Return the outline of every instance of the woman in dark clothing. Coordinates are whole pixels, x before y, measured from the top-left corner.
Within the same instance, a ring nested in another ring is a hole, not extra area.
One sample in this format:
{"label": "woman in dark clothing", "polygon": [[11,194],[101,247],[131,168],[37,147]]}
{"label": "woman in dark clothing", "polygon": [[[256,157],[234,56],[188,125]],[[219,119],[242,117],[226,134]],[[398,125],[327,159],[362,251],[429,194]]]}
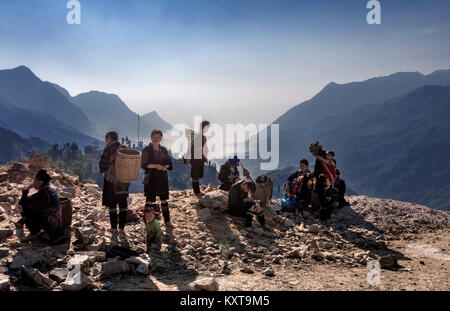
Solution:
{"label": "woman in dark clothing", "polygon": [[218,176],[219,181],[220,180],[221,184],[219,188],[220,189],[225,191],[229,191],[232,185],[239,180],[239,172],[237,168],[238,164],[239,166],[239,160],[236,155],[233,159],[229,159],[226,163],[221,166]]}
{"label": "woman in dark clothing", "polygon": [[201,125],[202,145],[202,152],[201,159],[195,159],[195,149],[194,142],[191,146],[191,160],[190,158],[191,170],[192,186],[195,195],[199,196],[203,195],[200,190],[200,183],[198,179],[203,178],[204,174],[203,169],[204,169],[203,165],[208,162],[207,157],[207,149],[206,147],[207,139],[204,133],[206,133],[209,127],[210,123],[209,121],[202,121]]}
{"label": "woman in dark clothing", "polygon": [[119,205],[119,227],[121,235],[125,234],[124,230],[127,216],[127,201],[130,183],[122,183],[115,180],[115,157],[118,150],[125,147],[118,141],[118,134],[115,132],[108,132],[105,137],[105,141],[107,145],[104,150],[99,164],[100,172],[104,174],[103,183],[102,205],[108,207],[109,209],[111,228],[111,233],[117,233],[117,205]]}
{"label": "woman in dark clothing", "polygon": [[[56,191],[48,185],[51,179],[45,170],[40,170],[35,177],[34,183],[22,191],[22,196],[19,202],[22,210],[22,221],[30,231],[30,235],[21,241],[24,242],[30,241],[35,239],[42,229],[46,232],[40,236],[53,242],[54,241],[63,236],[62,221],[62,211],[59,197]],[[34,187],[37,191],[34,195],[28,196],[29,191]]]}
{"label": "woman in dark clothing", "polygon": [[159,210],[157,204],[155,204],[157,195],[161,201],[161,208],[166,226],[170,224],[170,214],[167,200],[169,197],[169,187],[167,170],[172,170],[172,160],[166,148],[160,145],[163,136],[162,131],[155,129],[151,134],[151,143],[143,150],[141,166],[145,171],[143,180],[145,196],[146,196],[146,207],[155,207],[155,210]]}

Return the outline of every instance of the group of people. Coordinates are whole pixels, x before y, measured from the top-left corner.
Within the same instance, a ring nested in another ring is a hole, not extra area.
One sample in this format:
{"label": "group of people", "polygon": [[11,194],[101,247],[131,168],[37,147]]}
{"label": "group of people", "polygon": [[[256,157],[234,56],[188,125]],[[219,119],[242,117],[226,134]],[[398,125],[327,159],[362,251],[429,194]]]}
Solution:
{"label": "group of people", "polygon": [[[166,231],[171,232],[172,226],[170,218],[170,211],[168,202],[169,198],[169,190],[168,171],[173,170],[172,159],[167,149],[161,145],[163,134],[161,130],[155,129],[150,136],[151,140],[150,144],[143,149],[142,153],[141,168],[145,171],[142,182],[144,185],[144,193],[146,200],[145,206],[141,210],[146,229],[146,242],[148,250],[159,250],[161,247],[162,230],[160,226],[160,221],[163,217]],[[118,140],[118,133],[111,131],[106,134],[105,138],[106,146],[104,150],[99,164],[100,168],[100,172],[104,174],[102,204],[109,209],[111,227],[111,231],[113,238],[118,235],[122,237],[125,233],[124,230],[127,217],[127,200],[129,193],[130,184],[117,181],[114,174],[115,167],[115,157],[119,149],[123,147]],[[200,184],[199,179],[203,177],[204,163],[207,163],[206,135],[205,134],[211,124],[206,120],[201,123],[202,154],[200,160],[194,157],[194,146],[192,143],[190,156],[187,160],[185,157],[185,163],[191,165],[191,174],[193,191],[195,195],[199,197],[203,195],[200,190]],[[160,204],[156,203],[158,197]],[[117,215],[117,207],[119,207],[119,212]],[[117,218],[119,218],[119,222],[117,225]]]}
{"label": "group of people", "polygon": [[[349,205],[344,196],[346,191],[346,186],[345,182],[340,176],[340,172],[336,167],[335,152],[331,150],[325,152],[319,142],[316,142],[310,145],[310,151],[316,159],[313,173],[309,169],[309,163],[307,159],[301,159],[299,169],[288,177],[284,187],[287,198],[293,199],[294,207],[289,210],[287,203],[283,208],[284,210],[291,211],[296,214],[301,213],[308,209],[313,212],[318,212],[320,221],[324,221],[329,218],[333,210]],[[289,201],[285,199],[283,203]]]}
{"label": "group of people", "polygon": [[[300,169],[289,176],[285,185],[286,196],[295,199],[295,213],[302,212],[310,206],[316,205],[321,220],[328,218],[333,209],[348,205],[344,198],[345,190],[345,183],[336,167],[335,155],[333,151],[324,152],[320,143],[315,143],[310,146],[310,150],[316,158],[314,172],[309,171],[307,159],[300,160]],[[166,230],[171,232],[172,226],[170,216],[168,171],[172,170],[172,159],[168,151],[161,143],[163,136],[162,130],[154,129],[151,134],[151,143],[142,150],[141,167],[144,171],[143,180],[146,203],[141,210],[146,230],[146,242],[148,250],[159,250],[161,246],[162,230],[159,222],[163,217]],[[26,225],[31,234],[23,240],[28,241],[40,236],[54,243],[64,238],[64,229],[62,225],[62,209],[58,194],[50,185],[51,178],[45,170],[41,170],[35,176],[34,183],[23,190],[20,202],[22,217],[16,225],[21,226]],[[263,230],[270,230],[266,224],[263,211],[264,204],[255,199],[256,184],[249,172],[243,166],[243,178],[240,177],[238,168],[240,161],[236,156],[222,165],[218,177],[221,183],[220,189],[228,192],[228,211],[230,215],[244,218],[247,231],[252,231],[252,224],[254,217],[258,220]],[[119,135],[112,131],[105,134],[105,146],[99,164],[100,171],[103,175],[103,184],[102,205],[108,208],[111,227],[110,231],[113,237],[124,236],[128,212],[129,183],[120,182],[115,176],[115,159],[119,149],[126,148],[118,141]],[[203,195],[200,190],[199,179],[203,177],[203,166],[207,159],[206,138],[204,134],[208,129],[209,121],[203,121],[201,125],[202,145],[202,158],[198,159],[194,157],[194,146],[192,146],[190,158],[183,160],[191,165],[191,173],[193,192],[198,197]],[[29,197],[29,190],[34,187],[38,191]],[[159,197],[160,204],[156,203]]]}

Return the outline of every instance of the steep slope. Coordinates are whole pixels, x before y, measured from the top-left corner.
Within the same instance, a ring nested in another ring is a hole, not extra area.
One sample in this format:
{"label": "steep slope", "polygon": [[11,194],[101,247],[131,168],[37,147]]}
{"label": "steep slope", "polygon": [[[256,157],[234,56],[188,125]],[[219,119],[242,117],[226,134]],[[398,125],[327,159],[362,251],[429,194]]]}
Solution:
{"label": "steep slope", "polygon": [[31,152],[46,150],[50,147],[49,143],[39,138],[33,137],[26,139],[15,133],[4,128],[0,127],[0,163],[3,163],[29,156]]}
{"label": "steep slope", "polygon": [[[136,140],[138,135],[138,115],[129,109],[125,103],[116,95],[95,91],[80,94],[72,98],[72,101],[79,106],[92,121],[95,124],[97,131],[104,133],[111,130],[116,130],[122,138],[123,137],[127,136],[131,139]],[[141,119],[140,126],[140,138],[148,137],[150,133],[155,127],[149,124],[144,120]],[[150,120],[153,124],[167,128],[167,123],[161,119],[154,113],[147,116],[146,119]]]}
{"label": "steep slope", "polygon": [[163,131],[167,131],[171,129],[172,128],[171,124],[170,124],[162,119],[156,111],[151,112],[141,116],[141,120],[143,120],[150,128],[159,129]]}
{"label": "steep slope", "polygon": [[450,85],[450,70],[439,70],[428,75],[424,75],[418,72],[402,72],[393,74],[389,76],[373,78],[365,81],[342,84],[330,83],[324,89],[311,99],[292,108],[273,122],[280,125],[280,135],[285,131],[295,130],[302,132],[312,126],[318,126],[316,123],[330,116],[337,116],[349,113],[363,106],[368,105],[377,104],[398,96],[403,95],[413,90],[428,84],[439,85],[443,86]]}
{"label": "steep slope", "polygon": [[12,105],[21,108],[49,114],[64,123],[72,127],[77,129],[82,133],[90,135],[94,135],[94,130],[92,125],[84,113],[75,105],[59,92],[55,88],[51,83],[41,81],[31,70],[24,66],[21,66],[13,69],[0,70],[0,97],[6,100]]}
{"label": "steep slope", "polygon": [[447,177],[450,172],[450,165],[446,156],[450,151],[450,86],[445,87],[435,86],[425,86],[398,98],[375,106],[363,109],[351,115],[341,118],[342,124],[337,127],[332,127],[321,134],[321,141],[338,152],[338,163],[343,169],[357,192],[383,197],[387,197],[427,204],[437,208],[448,208],[448,204],[442,205],[435,205],[437,201],[444,201],[449,198],[433,198],[433,192],[437,193],[450,184]]}

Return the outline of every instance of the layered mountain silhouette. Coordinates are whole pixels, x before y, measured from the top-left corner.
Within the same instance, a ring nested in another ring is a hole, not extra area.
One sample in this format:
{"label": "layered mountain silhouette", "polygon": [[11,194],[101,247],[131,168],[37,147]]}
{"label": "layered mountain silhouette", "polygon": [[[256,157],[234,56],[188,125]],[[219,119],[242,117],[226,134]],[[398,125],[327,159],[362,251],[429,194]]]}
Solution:
{"label": "layered mountain silhouette", "polygon": [[41,81],[28,67],[21,66],[13,69],[0,70],[0,97],[16,107],[33,111],[44,112],[52,116],[71,127],[77,129],[82,133],[95,136],[95,132],[92,124],[79,107],[78,107],[59,92],[54,87],[51,83]]}
{"label": "layered mountain silhouette", "polygon": [[91,144],[98,139],[84,134],[77,129],[63,122],[59,119],[43,110],[43,111],[32,110],[16,107],[0,97],[0,126],[10,130],[23,137],[39,137],[49,142],[54,143],[63,144],[69,142],[76,142],[81,145]]}
{"label": "layered mountain silhouette", "polygon": [[[24,137],[38,136],[50,143],[62,144],[68,142],[75,142],[82,146],[92,143],[100,138],[102,142],[105,131],[116,130],[122,136],[127,136],[131,139],[137,139],[137,114],[130,110],[124,102],[116,95],[93,91],[72,97],[68,91],[57,84],[40,80],[29,68],[22,66],[13,69],[0,70],[0,125]],[[159,128],[164,131],[170,129],[171,125],[161,119],[157,113],[154,111],[142,116],[140,124],[141,137],[148,136],[149,132],[155,128]]]}
{"label": "layered mountain silhouette", "polygon": [[[91,91],[86,93],[78,94],[77,96],[71,97],[68,91],[56,84],[53,84],[55,88],[68,98],[81,109],[94,125],[96,132],[101,133],[105,133],[111,130],[117,131],[120,136],[137,139],[138,133],[138,115],[130,109],[117,95],[96,91]],[[141,117],[140,122],[140,137],[148,137],[150,133],[153,129],[158,128],[164,131],[169,130],[172,126],[161,118],[155,111],[153,111]]]}

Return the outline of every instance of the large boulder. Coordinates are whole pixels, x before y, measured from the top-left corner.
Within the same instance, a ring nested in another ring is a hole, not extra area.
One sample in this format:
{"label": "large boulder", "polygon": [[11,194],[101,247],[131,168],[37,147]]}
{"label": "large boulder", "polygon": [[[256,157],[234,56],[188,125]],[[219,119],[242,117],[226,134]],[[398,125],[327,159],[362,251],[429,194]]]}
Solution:
{"label": "large boulder", "polygon": [[43,256],[42,252],[39,251],[33,248],[25,248],[20,250],[15,254],[15,255],[11,263],[10,264],[9,269],[14,270],[18,270],[19,268],[20,270],[23,265],[28,266],[32,266],[38,263],[44,262],[45,260],[44,256]]}
{"label": "large boulder", "polygon": [[202,208],[204,209],[197,210],[197,216],[200,220],[205,221],[206,221],[210,220],[213,216],[211,212],[208,208]]}
{"label": "large boulder", "polygon": [[222,206],[226,207],[228,204],[228,192],[221,190],[213,190],[215,191],[208,192],[206,196],[204,197],[208,197],[214,200],[218,201],[222,203]]}
{"label": "large boulder", "polygon": [[201,206],[205,208],[212,209],[214,209],[222,207],[222,203],[219,201],[207,196],[205,196],[198,201]]}

